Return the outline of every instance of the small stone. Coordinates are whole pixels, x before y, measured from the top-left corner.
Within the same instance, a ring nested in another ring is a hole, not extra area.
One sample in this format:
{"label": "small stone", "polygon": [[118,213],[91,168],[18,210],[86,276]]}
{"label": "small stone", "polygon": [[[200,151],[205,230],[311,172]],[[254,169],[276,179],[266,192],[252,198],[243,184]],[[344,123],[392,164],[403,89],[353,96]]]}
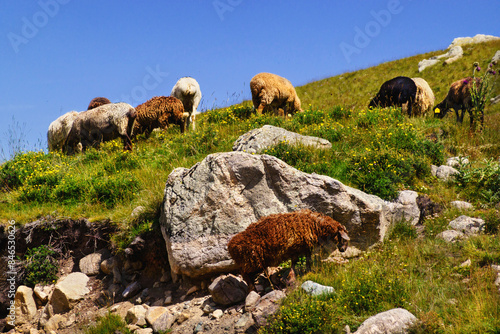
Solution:
{"label": "small stone", "polygon": [[136,330],[135,329],[134,334],[153,334],[153,329],[151,328],[140,328]]}
{"label": "small stone", "polygon": [[470,203],[463,201],[452,201],[450,204],[454,207],[458,209],[465,210],[469,210],[473,209],[473,205]]}
{"label": "small stone", "polygon": [[467,260],[461,264],[460,263],[460,268],[465,268],[470,267],[472,263],[470,259]]}
{"label": "small stone", "polygon": [[223,315],[223,311],[219,309],[215,310],[212,314],[212,316],[214,319],[218,319],[222,317]]}
{"label": "small stone", "polygon": [[253,291],[251,291],[247,296],[245,300],[245,311],[249,312],[253,310],[260,299],[261,298],[259,294],[257,292]]}
{"label": "small stone", "polygon": [[127,286],[123,292],[122,295],[122,297],[126,299],[133,296],[139,292],[141,288],[141,286],[139,282],[135,281]]}
{"label": "small stone", "polygon": [[81,259],[79,263],[79,267],[81,272],[85,274],[90,276],[99,274],[101,263],[103,259],[103,254],[101,253],[97,253],[97,252],[88,255]]}
{"label": "small stone", "polygon": [[478,218],[474,218],[463,215],[448,223],[449,228],[458,231],[465,233],[467,235],[474,235],[479,233],[483,231],[485,226],[485,220]]}
{"label": "small stone", "polygon": [[236,333],[245,333],[247,330],[249,328],[255,324],[255,320],[254,322],[251,312],[246,312],[248,313],[243,314],[238,320],[235,325],[235,329]]}
{"label": "small stone", "polygon": [[191,314],[189,312],[185,311],[179,314],[177,318],[177,322],[180,324],[187,320],[191,317]]}
{"label": "small stone", "polygon": [[459,241],[465,238],[465,234],[459,231],[453,230],[447,230],[438,234],[436,237],[445,240],[446,242],[453,243]]}
{"label": "small stone", "polygon": [[323,294],[327,294],[335,292],[334,288],[329,286],[325,286],[314,282],[309,280],[308,280],[301,285],[302,289],[306,291],[309,295],[316,296],[318,296]]}
{"label": "small stone", "polygon": [[192,287],[187,291],[186,295],[188,296],[192,294],[197,291],[199,291],[199,287],[198,286],[194,286]]}
{"label": "small stone", "polygon": [[215,308],[208,304],[207,304],[203,307],[202,311],[206,314],[209,314],[215,310]]}
{"label": "small stone", "polygon": [[194,333],[196,334],[197,333],[201,332],[203,329],[203,322],[199,322],[195,327],[195,328],[193,332]]}
{"label": "small stone", "polygon": [[135,324],[139,326],[142,326],[146,324],[146,322],[145,318],[147,310],[141,305],[138,305],[134,306],[128,310],[125,318],[126,322],[130,324]]}

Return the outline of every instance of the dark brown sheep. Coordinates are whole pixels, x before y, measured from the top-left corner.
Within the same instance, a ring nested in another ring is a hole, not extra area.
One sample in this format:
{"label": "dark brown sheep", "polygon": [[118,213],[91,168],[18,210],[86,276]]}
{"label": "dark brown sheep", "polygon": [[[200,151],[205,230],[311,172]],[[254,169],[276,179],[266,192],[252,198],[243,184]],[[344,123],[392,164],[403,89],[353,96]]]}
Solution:
{"label": "dark brown sheep", "polygon": [[265,217],[250,225],[243,231],[235,235],[228,243],[228,251],[235,263],[240,267],[241,273],[249,286],[253,286],[253,279],[254,275],[270,266],[276,266],[291,258],[293,269],[300,256],[306,256],[307,269],[310,269],[311,256],[314,248],[319,245],[324,246],[334,246],[334,241],[340,251],[344,252],[347,248],[349,239],[345,227],[330,217],[307,209],[303,209],[292,213],[276,214]]}
{"label": "dark brown sheep", "polygon": [[145,133],[148,135],[156,128],[168,129],[169,125],[176,124],[180,126],[182,134],[184,131],[184,117],[183,119],[184,108],[183,103],[178,99],[174,97],[157,96],[136,107],[137,116],[133,131],[134,136],[138,134]]}
{"label": "dark brown sheep", "polygon": [[[452,109],[455,111],[457,122],[462,123],[464,116],[465,112],[468,112],[470,117],[471,116],[472,100],[471,96],[470,91],[473,85],[473,78],[467,77],[468,78],[461,79],[454,82],[451,85],[447,95],[443,101],[435,106],[434,110],[435,114],[435,117],[441,118],[445,117],[448,112]],[[476,83],[480,84],[480,79],[476,77]],[[473,123],[473,118],[471,117],[470,121]],[[461,114],[459,115],[459,110],[461,110]]]}
{"label": "dark brown sheep", "polygon": [[99,107],[99,106],[111,103],[112,102],[108,99],[104,97],[97,97],[93,99],[92,99],[88,106],[87,110],[90,110]]}

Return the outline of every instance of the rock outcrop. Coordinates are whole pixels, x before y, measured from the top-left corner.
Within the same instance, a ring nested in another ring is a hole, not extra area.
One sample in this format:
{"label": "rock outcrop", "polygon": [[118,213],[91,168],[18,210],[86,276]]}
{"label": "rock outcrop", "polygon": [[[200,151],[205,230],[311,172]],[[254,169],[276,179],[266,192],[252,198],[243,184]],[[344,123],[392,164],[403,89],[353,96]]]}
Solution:
{"label": "rock outcrop", "polygon": [[453,40],[449,47],[450,48],[456,46],[462,46],[472,44],[482,43],[491,41],[496,40],[500,40],[500,37],[498,37],[491,35],[478,34],[473,37],[458,37]]}
{"label": "rock outcrop", "polygon": [[463,56],[463,50],[461,46],[454,46],[450,48],[450,49],[447,53],[436,56],[434,56],[429,59],[425,59],[419,62],[418,67],[418,71],[421,72],[428,67],[432,66],[440,62],[442,60],[441,59],[445,58],[443,65],[449,64],[459,59]]}
{"label": "rock outcrop", "polygon": [[238,138],[233,145],[233,151],[243,151],[249,153],[261,153],[266,149],[279,143],[285,141],[291,145],[296,145],[300,144],[306,146],[312,146],[316,148],[327,149],[332,147],[332,145],[328,140],[311,136],[305,136],[294,132],[288,131],[282,128],[269,125],[264,125],[263,127],[251,130]]}
{"label": "rock outcrop", "polygon": [[328,215],[341,223],[348,229],[352,245],[360,249],[365,249],[378,242],[382,241],[391,222],[399,217],[418,222],[419,214],[414,217],[407,213],[403,214],[403,207],[408,206],[397,202],[389,203],[377,197],[347,186],[336,180],[326,176],[304,173],[269,155],[254,155],[242,152],[229,152],[210,155],[190,169],[178,168],[171,173],[167,181],[160,222],[168,253],[170,267],[174,276],[179,274],[194,277],[211,275],[236,269],[234,264],[227,251],[227,243],[233,235],[244,230],[247,226],[260,218],[271,214],[291,212],[305,208]]}

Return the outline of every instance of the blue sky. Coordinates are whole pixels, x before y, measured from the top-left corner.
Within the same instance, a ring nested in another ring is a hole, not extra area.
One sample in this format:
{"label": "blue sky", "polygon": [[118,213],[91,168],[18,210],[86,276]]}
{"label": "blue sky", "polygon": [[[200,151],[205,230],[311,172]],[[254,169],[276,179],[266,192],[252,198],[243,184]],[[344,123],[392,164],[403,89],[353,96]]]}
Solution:
{"label": "blue sky", "polygon": [[296,86],[334,75],[425,52],[446,49],[455,37],[473,36],[479,33],[500,36],[499,0],[469,1],[430,1],[404,0],[358,1],[210,0],[157,1],[103,0],[2,0],[0,7],[0,116],[0,159],[8,157],[16,149],[33,150],[46,149],[46,132],[50,123],[62,114],[72,110],[83,111],[94,96],[105,96],[113,102],[125,101],[135,106],[157,95],[168,95],[179,77],[192,76],[199,81],[203,95],[201,110],[228,105],[250,98],[249,81],[257,73],[266,71],[285,76]]}

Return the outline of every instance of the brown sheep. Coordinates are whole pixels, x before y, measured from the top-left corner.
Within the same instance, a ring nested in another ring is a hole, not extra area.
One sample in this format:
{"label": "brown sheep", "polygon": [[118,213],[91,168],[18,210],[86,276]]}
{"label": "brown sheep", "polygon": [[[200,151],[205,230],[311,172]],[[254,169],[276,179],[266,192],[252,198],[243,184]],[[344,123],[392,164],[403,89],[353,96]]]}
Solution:
{"label": "brown sheep", "polygon": [[250,87],[252,95],[252,100],[257,114],[261,115],[266,108],[271,107],[275,115],[287,116],[289,113],[293,115],[296,112],[302,112],[300,100],[296,93],[295,89],[289,80],[275,74],[267,73],[263,72],[256,75],[250,80]]}
{"label": "brown sheep", "polygon": [[[451,85],[447,95],[443,101],[435,106],[434,110],[435,114],[434,115],[439,118],[444,118],[450,109],[454,109],[457,118],[457,122],[462,123],[464,115],[467,111],[470,117],[471,126],[473,122],[473,118],[471,117],[472,107],[472,100],[470,90],[473,86],[473,78],[467,77],[468,78],[461,79],[454,82]],[[480,79],[476,77],[476,83],[480,84]],[[459,110],[461,110],[461,113],[459,117]]]}
{"label": "brown sheep", "polygon": [[254,275],[270,266],[276,266],[288,259],[292,259],[292,271],[300,256],[306,256],[306,266],[309,271],[313,248],[318,245],[331,246],[334,240],[341,252],[345,251],[348,245],[349,238],[345,227],[330,217],[307,209],[303,209],[292,213],[276,214],[265,217],[256,222],[251,224],[243,231],[235,235],[228,243],[228,251],[235,263],[240,267],[241,273],[249,286],[253,286],[253,279]]}
{"label": "brown sheep", "polygon": [[97,97],[93,99],[92,99],[88,106],[87,110],[93,109],[99,107],[99,106],[111,103],[112,102],[108,99],[104,97]]}
{"label": "brown sheep", "polygon": [[145,133],[148,135],[156,128],[168,129],[169,125],[176,124],[180,125],[181,131],[183,134],[185,124],[183,116],[184,111],[184,107],[181,101],[174,97],[157,96],[136,107],[137,116],[133,131],[134,136],[138,134]]}

